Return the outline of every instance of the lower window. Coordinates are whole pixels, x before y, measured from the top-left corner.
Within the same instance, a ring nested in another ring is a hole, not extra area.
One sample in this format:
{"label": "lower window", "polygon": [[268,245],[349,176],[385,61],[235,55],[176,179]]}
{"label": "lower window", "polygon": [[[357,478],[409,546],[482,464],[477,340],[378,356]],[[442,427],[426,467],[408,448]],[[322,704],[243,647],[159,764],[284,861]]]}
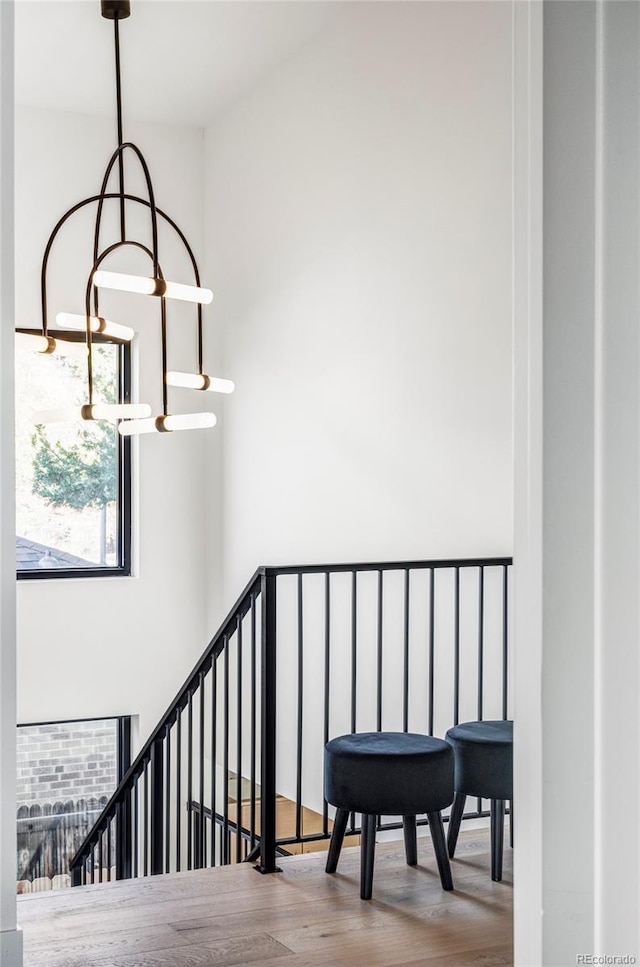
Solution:
{"label": "lower window", "polygon": [[[105,806],[130,764],[131,719],[128,715],[114,718],[81,720],[19,725],[17,731],[17,893],[30,893],[70,887],[69,862]],[[115,867],[116,843],[113,837],[102,854],[102,861],[109,874]]]}

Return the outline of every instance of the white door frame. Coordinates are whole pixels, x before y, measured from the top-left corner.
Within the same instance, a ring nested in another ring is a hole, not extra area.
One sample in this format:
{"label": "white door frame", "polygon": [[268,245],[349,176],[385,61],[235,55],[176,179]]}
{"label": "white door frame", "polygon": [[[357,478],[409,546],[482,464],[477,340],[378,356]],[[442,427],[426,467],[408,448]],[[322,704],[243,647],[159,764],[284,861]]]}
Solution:
{"label": "white door frame", "polygon": [[0,0],[0,967],[22,967],[22,937],[16,922],[17,907],[16,890],[16,814],[15,793],[16,771],[16,602],[14,446],[14,209],[13,149],[14,88],[13,75],[14,51],[14,0]]}
{"label": "white door frame", "polygon": [[514,0],[514,148],[515,718],[515,783],[514,926],[516,967],[562,967],[582,963],[640,963],[640,271],[640,2]]}

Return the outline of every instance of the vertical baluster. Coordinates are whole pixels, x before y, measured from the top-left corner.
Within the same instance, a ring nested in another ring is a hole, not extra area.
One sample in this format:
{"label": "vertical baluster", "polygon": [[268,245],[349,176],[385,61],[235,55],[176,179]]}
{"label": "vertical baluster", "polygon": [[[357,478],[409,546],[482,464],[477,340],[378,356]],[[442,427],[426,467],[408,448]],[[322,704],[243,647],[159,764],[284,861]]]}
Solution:
{"label": "vertical baluster", "polygon": [[260,743],[261,757],[261,809],[260,862],[256,868],[262,873],[280,872],[276,862],[276,790],[277,756],[276,743],[277,719],[277,578],[266,569],[261,576],[261,739]]}
{"label": "vertical baluster", "polygon": [[506,720],[508,716],[508,565],[503,565],[503,587],[502,602],[503,606],[502,623],[503,640],[502,671],[502,718]]}
{"label": "vertical baluster", "polygon": [[[132,794],[130,789],[122,798],[117,807],[115,826],[115,853],[116,879],[132,878]],[[131,716],[120,716],[117,721],[117,779],[118,783],[123,779],[131,764]]]}
{"label": "vertical baluster", "polygon": [[[352,570],[351,595],[351,724],[350,722],[351,733],[355,733],[357,726],[357,669],[358,665],[357,660],[357,572]],[[351,812],[350,823],[351,834],[355,832],[355,814]]]}
{"label": "vertical baluster", "polygon": [[[480,565],[479,572],[478,613],[478,670],[477,693],[477,716],[478,720],[483,720],[483,693],[484,671],[484,567]],[[482,809],[482,800],[478,796],[477,801],[477,809],[480,813]]]}
{"label": "vertical baluster", "polygon": [[164,746],[163,738],[159,737],[153,741],[151,748],[150,769],[151,787],[149,805],[150,839],[150,875],[157,875],[163,873],[163,855],[164,821],[163,809],[164,803]]}
{"label": "vertical baluster", "polygon": [[110,820],[107,826],[106,838],[107,854],[107,881],[111,881],[111,870],[112,864],[111,860],[112,844],[112,821]]}
{"label": "vertical baluster", "polygon": [[[330,661],[331,630],[330,625],[331,608],[330,585],[330,572],[326,571],[325,576],[325,609],[324,626],[325,634],[324,657],[324,746],[329,741],[330,727],[330,674],[331,670]],[[328,804],[323,800],[323,835],[328,837]]]}
{"label": "vertical baluster", "polygon": [[460,672],[460,568],[456,565],[455,572],[455,588],[454,611],[454,726],[459,723]]}
{"label": "vertical baluster", "polygon": [[212,718],[211,737],[211,864],[212,867],[216,865],[216,854],[215,850],[217,825],[216,818],[217,742],[217,657],[214,655],[212,662],[211,677],[211,714]]}
{"label": "vertical baluster", "polygon": [[224,642],[224,734],[223,757],[223,813],[222,836],[222,862],[224,866],[230,863],[229,849],[230,845],[229,834],[229,737],[230,733],[229,722],[229,639],[225,635]]}
{"label": "vertical baluster", "polygon": [[303,578],[301,573],[297,575],[297,616],[298,628],[297,657],[298,664],[297,691],[297,746],[296,777],[296,839],[300,841],[302,834],[302,775],[303,753],[303,691],[304,671],[303,642]]}
{"label": "vertical baluster", "polygon": [[[132,877],[132,792],[130,790],[124,793],[116,808],[115,829],[115,863],[117,880],[126,879]],[[131,764],[131,720],[129,716],[121,716],[118,720],[118,731],[117,735],[118,749],[117,753],[118,783],[123,779]]]}
{"label": "vertical baluster", "polygon": [[484,668],[484,567],[480,565],[479,574],[478,622],[478,671],[477,694],[477,716],[478,720],[483,720],[483,690]]}
{"label": "vertical baluster", "polygon": [[208,849],[207,845],[208,841],[208,829],[206,821],[207,817],[205,808],[203,806],[203,810],[205,813],[205,821],[203,825],[203,836],[202,857],[203,869],[206,865],[206,858]]}
{"label": "vertical baluster", "polygon": [[139,776],[134,779],[134,800],[133,839],[133,850],[134,870],[133,875],[137,878],[139,874]]}
{"label": "vertical baluster", "polygon": [[171,724],[167,723],[165,731],[165,747],[166,751],[165,774],[165,873],[170,873],[171,837]]}
{"label": "vertical baluster", "polygon": [[251,716],[251,746],[250,750],[251,768],[251,774],[250,783],[251,787],[250,822],[250,850],[254,849],[256,841],[256,713],[257,687],[256,662],[256,597],[252,594],[251,601]]}
{"label": "vertical baluster", "polygon": [[378,574],[377,601],[377,655],[376,688],[377,726],[377,731],[382,731],[382,712],[383,684],[382,680],[383,670],[383,571],[379,569]]}
{"label": "vertical baluster", "polygon": [[237,803],[236,810],[236,862],[240,863],[242,859],[242,831],[243,827],[242,806],[242,748],[243,682],[242,678],[243,666],[243,649],[242,620],[239,616],[237,623],[237,664],[236,668],[237,678],[237,695],[236,699],[237,729],[236,739],[237,743],[237,786],[236,799]]}
{"label": "vertical baluster", "polygon": [[205,864],[204,857],[204,822],[205,818],[204,809],[204,753],[205,731],[205,701],[204,673],[200,671],[199,680],[199,800],[198,827],[198,853],[196,860],[198,869],[203,868]]}
{"label": "vertical baluster", "polygon": [[352,575],[351,602],[351,732],[356,733],[357,717],[357,572],[353,570]]}
{"label": "vertical baluster", "polygon": [[187,870],[192,870],[193,866],[193,755],[193,697],[191,689],[189,687],[188,699],[187,714]]}
{"label": "vertical baluster", "polygon": [[434,727],[434,700],[435,696],[434,681],[435,649],[435,571],[432,567],[430,570],[430,595],[429,618],[429,655],[428,678],[428,690],[429,720],[428,731],[429,735],[433,735]]}
{"label": "vertical baluster", "polygon": [[177,710],[176,729],[176,871],[181,872],[181,830],[182,808],[181,794],[182,774],[181,760],[182,756],[182,707]]}
{"label": "vertical baluster", "polygon": [[148,863],[149,859],[149,787],[147,762],[145,761],[143,775],[143,808],[142,812],[143,828],[143,876],[149,875]]}
{"label": "vertical baluster", "polygon": [[102,881],[103,865],[103,841],[104,833],[102,830],[98,835],[98,882],[101,883]]}
{"label": "vertical baluster", "polygon": [[410,599],[410,574],[409,569],[405,569],[404,574],[404,646],[403,687],[403,731],[408,733],[409,707],[409,621]]}

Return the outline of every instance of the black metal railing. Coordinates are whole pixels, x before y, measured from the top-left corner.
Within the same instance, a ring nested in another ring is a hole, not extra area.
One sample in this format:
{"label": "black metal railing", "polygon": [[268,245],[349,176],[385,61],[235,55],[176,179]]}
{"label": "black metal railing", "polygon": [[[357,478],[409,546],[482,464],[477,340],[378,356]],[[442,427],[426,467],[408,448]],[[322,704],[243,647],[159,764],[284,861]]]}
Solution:
{"label": "black metal railing", "polygon": [[[323,748],[330,737],[349,731],[414,731],[442,735],[453,724],[468,719],[509,717],[509,602],[510,558],[473,559],[259,568],[127,773],[70,864],[73,885],[99,881],[104,877],[103,854],[116,843],[115,874],[118,879],[257,859],[260,872],[275,872],[277,853],[331,836],[331,816],[322,790]],[[396,828],[400,822],[391,816],[379,828]],[[473,815],[485,815],[480,800]],[[352,816],[351,833],[359,830]]]}

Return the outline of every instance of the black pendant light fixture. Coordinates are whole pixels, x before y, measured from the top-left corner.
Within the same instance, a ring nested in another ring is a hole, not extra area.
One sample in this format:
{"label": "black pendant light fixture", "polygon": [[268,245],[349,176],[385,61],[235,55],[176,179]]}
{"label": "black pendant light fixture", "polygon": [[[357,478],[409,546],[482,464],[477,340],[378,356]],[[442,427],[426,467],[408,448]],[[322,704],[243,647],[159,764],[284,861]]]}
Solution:
{"label": "black pendant light fixture", "polygon": [[[78,408],[48,411],[39,415],[38,423],[77,420],[107,420],[118,423],[118,431],[124,436],[152,432],[162,432],[215,426],[216,418],[211,411],[172,415],[168,408],[168,386],[229,394],[234,388],[232,381],[207,375],[203,370],[203,306],[212,302],[212,291],[201,286],[199,270],[193,251],[183,232],[170,216],[157,207],[148,165],[140,149],[123,137],[119,23],[130,16],[130,0],[101,0],[101,16],[114,22],[117,128],[118,145],[107,165],[99,193],[76,203],[59,220],[50,235],[44,251],[41,274],[42,324],[40,334],[17,329],[17,343],[22,348],[44,353],[77,354],[79,345],[87,360],[87,403]],[[162,414],[152,415],[150,406],[143,403],[94,404],[92,335],[97,332],[120,342],[132,340],[135,330],[100,316],[99,297],[102,289],[114,289],[154,298],[158,301],[162,358]],[[75,315],[60,311],[56,316],[57,329],[85,331],[86,343],[50,337],[48,319],[47,274],[50,254],[60,231],[74,214],[90,205],[96,205],[93,251],[87,263],[91,266],[85,290],[85,315]],[[197,316],[197,359],[194,373],[168,371],[167,350],[168,302],[174,299],[194,303]],[[193,284],[166,280],[159,256],[158,226],[161,220],[177,234],[188,255],[193,271]],[[111,272],[106,267],[113,252],[132,247],[146,254],[151,264],[151,277]],[[133,206],[147,208],[150,218],[151,236],[150,245],[129,235],[127,214]],[[114,203],[119,207],[119,232],[116,240],[104,245],[101,237],[102,221],[105,205]],[[125,186],[126,163],[129,159],[139,163],[146,187],[146,198],[127,192]],[[110,179],[117,174],[117,190],[109,190]]]}

